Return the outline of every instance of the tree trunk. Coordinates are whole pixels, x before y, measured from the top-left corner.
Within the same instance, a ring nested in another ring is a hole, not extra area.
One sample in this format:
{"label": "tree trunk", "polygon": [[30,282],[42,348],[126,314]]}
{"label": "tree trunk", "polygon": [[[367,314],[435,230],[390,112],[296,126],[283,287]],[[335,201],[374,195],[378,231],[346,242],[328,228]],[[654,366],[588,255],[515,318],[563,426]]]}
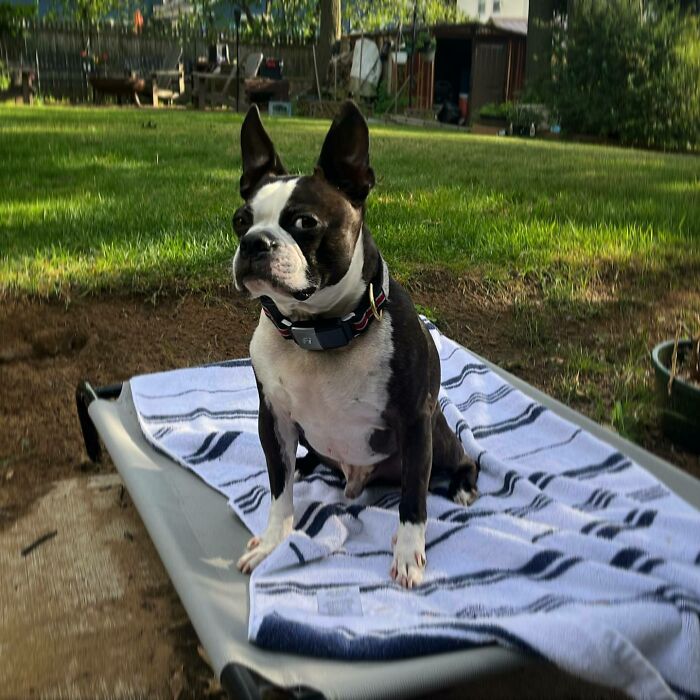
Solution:
{"label": "tree trunk", "polygon": [[326,75],[331,56],[331,49],[333,45],[341,36],[341,0],[320,0],[320,19],[319,36],[317,48],[317,61],[319,77],[319,81],[322,86],[326,84]]}
{"label": "tree trunk", "polygon": [[553,30],[552,23],[554,12],[566,10],[567,2],[560,0],[531,0],[529,7],[526,58],[526,87],[537,95],[551,78],[551,69]]}

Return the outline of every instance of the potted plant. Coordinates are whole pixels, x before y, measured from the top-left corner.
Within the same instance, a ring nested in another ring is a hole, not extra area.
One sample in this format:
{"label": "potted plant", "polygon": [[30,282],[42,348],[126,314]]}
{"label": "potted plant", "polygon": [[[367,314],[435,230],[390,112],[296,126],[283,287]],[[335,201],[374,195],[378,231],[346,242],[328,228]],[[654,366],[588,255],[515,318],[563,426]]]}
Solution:
{"label": "potted plant", "polygon": [[700,332],[695,338],[680,340],[680,326],[675,339],[658,344],[652,351],[652,362],[654,367],[656,392],[661,410],[661,422],[664,433],[673,441],[695,452],[700,452]]}

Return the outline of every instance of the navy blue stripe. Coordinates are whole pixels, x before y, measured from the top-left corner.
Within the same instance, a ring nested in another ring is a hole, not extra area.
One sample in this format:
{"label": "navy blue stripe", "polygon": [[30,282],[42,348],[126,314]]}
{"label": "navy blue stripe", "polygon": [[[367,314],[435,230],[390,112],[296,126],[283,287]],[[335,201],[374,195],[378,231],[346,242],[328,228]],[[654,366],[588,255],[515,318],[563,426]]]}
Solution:
{"label": "navy blue stripe", "polygon": [[242,494],[234,499],[234,502],[239,505],[243,505],[252,498],[261,490],[265,490],[262,486],[256,485],[244,494]]}
{"label": "navy blue stripe", "polygon": [[[524,640],[510,632],[494,625],[462,622],[433,622],[415,626],[407,630],[380,630],[371,635],[357,634],[347,627],[319,628],[296,621],[285,620],[277,612],[263,618],[255,639],[256,645],[270,650],[289,651],[302,655],[353,660],[377,660],[402,658],[439,653],[482,646],[495,641],[504,646],[517,649],[541,660],[544,656]],[[456,636],[455,632],[472,636],[472,639]]]}
{"label": "navy blue stripe", "polygon": [[510,394],[515,389],[511,386],[507,385],[502,385],[500,388],[489,394],[478,392],[472,393],[466,401],[460,404],[457,404],[457,408],[463,412],[467,410],[477,403],[491,405],[496,403]]}
{"label": "navy blue stripe", "polygon": [[602,461],[598,463],[563,472],[561,476],[577,478],[589,478],[596,475],[601,472],[609,471],[620,466],[620,462],[628,461],[626,457],[619,452],[615,452]]}
{"label": "navy blue stripe", "polygon": [[530,414],[538,404],[531,402],[517,415],[509,417],[493,423],[471,426],[470,428],[472,432],[486,430],[500,427],[519,421]]}
{"label": "navy blue stripe", "polygon": [[290,542],[289,545],[293,552],[294,552],[298,559],[300,564],[304,564],[307,562],[306,561],[298,547],[292,542]]}
{"label": "navy blue stripe", "polygon": [[346,514],[356,519],[359,514],[367,507],[363,505],[353,505],[347,506],[340,503],[334,503],[322,507],[316,514],[306,530],[309,537],[313,537],[319,533],[329,518]]}
{"label": "navy blue stripe", "polygon": [[204,416],[215,419],[224,419],[245,418],[256,419],[259,411],[255,410],[211,411],[205,407],[199,407],[185,414],[150,414],[152,415],[141,414],[141,418],[147,422],[183,422],[192,420]]}
{"label": "navy blue stripe", "polygon": [[192,464],[199,464],[205,462],[212,461],[221,457],[228,449],[238,437],[241,433],[241,431],[225,431],[209,452],[200,456],[190,460]]}
{"label": "navy blue stripe", "polygon": [[372,506],[386,509],[393,508],[400,502],[401,498],[400,492],[391,492],[386,494],[385,494],[375,501]]}
{"label": "navy blue stripe", "polygon": [[631,547],[623,549],[616,553],[614,557],[610,560],[610,565],[620,568],[629,569],[633,566],[633,564],[647,554],[643,550]]}
{"label": "navy blue stripe", "polygon": [[652,572],[652,570],[658,566],[666,563],[664,559],[658,558],[651,558],[640,566],[637,570],[640,573],[648,574]]}
{"label": "navy blue stripe", "polygon": [[495,497],[509,497],[513,495],[515,485],[523,478],[516,470],[509,470],[504,477],[503,484],[498,491],[481,494]]}
{"label": "navy blue stripe", "polygon": [[579,557],[570,557],[561,563],[551,571],[540,577],[539,580],[547,581],[555,579],[566,573],[569,569],[581,562],[583,559]]}
{"label": "navy blue stripe", "polygon": [[165,427],[162,427],[156,431],[153,435],[153,439],[159,440],[163,439],[166,435],[173,431],[173,429],[170,425]]}
{"label": "navy blue stripe", "polygon": [[548,410],[543,406],[532,404],[531,406],[532,410],[528,409],[515,423],[512,418],[510,422],[505,422],[501,424],[495,424],[492,426],[485,426],[472,428],[472,433],[475,439],[481,439],[504,433],[513,431],[519,429],[536,421],[538,417]]}
{"label": "navy blue stripe", "polygon": [[536,472],[530,475],[529,480],[543,490],[557,477],[586,479],[594,477],[604,472],[612,473],[624,470],[631,466],[631,462],[626,457],[617,451],[601,462],[579,468],[567,470],[558,474],[556,473]]}
{"label": "navy blue stripe", "polygon": [[[429,596],[437,592],[448,590],[457,590],[475,586],[489,585],[511,578],[525,577],[530,579],[548,581],[559,577],[581,561],[578,557],[569,557],[562,559],[562,553],[555,550],[544,550],[535,555],[521,567],[514,569],[485,569],[457,576],[436,578],[413,589],[413,595]],[[258,589],[266,595],[280,595],[291,592],[307,595],[314,594],[317,590],[336,589],[340,584],[301,583],[294,581],[288,581],[284,583],[258,583]],[[394,581],[360,586],[360,592],[371,593],[383,590],[396,590],[400,587]]]}
{"label": "navy blue stripe", "polygon": [[640,502],[645,502],[662,498],[668,496],[669,492],[660,485],[658,484],[651,487],[646,487],[624,494],[629,498],[633,499]]}
{"label": "navy blue stripe", "polygon": [[603,524],[607,521],[599,520],[595,520],[588,523],[581,528],[580,532],[583,534],[588,534],[599,525]]}
{"label": "navy blue stripe", "polygon": [[545,531],[535,536],[530,540],[533,544],[545,537],[554,534],[559,531],[556,531],[558,530],[552,528]]}
{"label": "navy blue stripe", "polygon": [[199,448],[189,455],[185,456],[184,459],[188,461],[199,456],[205,452],[218,433],[215,430],[207,435],[201,444]]}
{"label": "navy blue stripe", "polygon": [[136,397],[141,399],[152,400],[175,398],[187,395],[193,393],[220,394],[231,394],[249,391],[255,391],[256,387],[253,383],[248,386],[235,389],[214,389],[194,388],[175,393],[154,395],[141,393],[135,393]]}
{"label": "navy blue stripe", "polygon": [[269,493],[268,489],[263,489],[260,493],[255,496],[255,498],[245,505],[241,507],[244,514],[249,514],[255,511],[260,505],[262,501]]}
{"label": "navy blue stripe", "polygon": [[311,515],[316,508],[321,505],[321,501],[315,501],[310,504],[302,515],[295,527],[295,529],[299,530],[303,530],[306,523],[309,519]]}
{"label": "navy blue stripe", "polygon": [[460,374],[450,378],[442,382],[442,386],[446,389],[452,389],[461,385],[466,377],[472,374],[478,374],[482,375],[488,373],[490,370],[485,365],[478,363],[472,363],[467,365],[461,370]]}
{"label": "navy blue stripe", "polygon": [[440,363],[444,363],[451,359],[457,351],[462,350],[463,349],[459,346],[454,347],[448,356],[440,358]]}
{"label": "navy blue stripe", "polygon": [[596,536],[608,539],[613,539],[621,532],[635,529],[651,527],[657,514],[657,511],[644,511],[639,517],[636,522],[633,523],[626,518],[624,524],[620,524],[610,523],[596,532]]}
{"label": "navy blue stripe", "polygon": [[331,487],[342,489],[345,485],[345,479],[339,475],[333,474],[315,472],[300,480],[306,483],[310,483],[316,481],[320,481]]}
{"label": "navy blue stripe", "polygon": [[577,428],[568,439],[558,442],[552,443],[530,451],[507,457],[504,459],[511,460],[515,460],[525,458],[544,451],[548,451],[571,443],[578,435],[582,433],[582,428]]}
{"label": "navy blue stripe", "polygon": [[235,484],[243,483],[264,474],[268,470],[264,469],[256,472],[250,475],[236,479],[232,480],[219,484],[218,488],[225,488],[231,486]]}
{"label": "navy blue stripe", "polygon": [[639,509],[634,509],[628,513],[624,519],[624,523],[628,524],[632,522],[637,514],[638,510]]}
{"label": "navy blue stripe", "polygon": [[695,559],[694,564],[696,565],[700,565],[700,551]]}

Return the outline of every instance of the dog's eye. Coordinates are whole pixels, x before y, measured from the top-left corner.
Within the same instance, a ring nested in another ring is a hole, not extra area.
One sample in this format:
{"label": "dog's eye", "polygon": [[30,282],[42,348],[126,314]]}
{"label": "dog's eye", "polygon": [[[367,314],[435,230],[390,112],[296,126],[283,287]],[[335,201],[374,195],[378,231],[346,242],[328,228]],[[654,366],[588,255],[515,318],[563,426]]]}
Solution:
{"label": "dog's eye", "polygon": [[252,222],[249,214],[244,210],[235,213],[233,219],[232,223],[234,232],[240,236],[244,234],[250,226]]}
{"label": "dog's eye", "polygon": [[317,227],[319,222],[315,217],[308,215],[303,215],[297,217],[294,221],[293,225],[295,229],[306,231],[311,230]]}

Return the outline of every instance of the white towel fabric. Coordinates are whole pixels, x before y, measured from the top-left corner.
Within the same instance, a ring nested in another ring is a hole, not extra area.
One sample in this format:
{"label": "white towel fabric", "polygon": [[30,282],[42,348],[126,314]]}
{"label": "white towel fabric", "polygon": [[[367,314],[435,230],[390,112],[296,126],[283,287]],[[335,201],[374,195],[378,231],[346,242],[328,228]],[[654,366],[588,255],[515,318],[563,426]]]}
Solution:
{"label": "white towel fabric", "polygon": [[[515,390],[467,352],[428,324],[440,352],[443,384],[440,400],[448,422],[480,465],[479,499],[468,509],[432,493],[428,498],[427,566],[422,586],[404,591],[390,579],[391,537],[397,526],[398,489],[369,487],[356,502],[343,498],[343,476],[323,466],[294,486],[295,530],[254,572],[250,588],[249,640],[265,648],[347,659],[390,659],[496,643],[528,652],[589,680],[619,688],[638,698],[700,697],[700,514],[624,455]],[[254,534],[264,531],[269,502],[268,475],[257,433],[258,396],[249,359],[216,365],[143,376],[131,380],[134,400],[146,439],[228,497],[230,506]]]}

